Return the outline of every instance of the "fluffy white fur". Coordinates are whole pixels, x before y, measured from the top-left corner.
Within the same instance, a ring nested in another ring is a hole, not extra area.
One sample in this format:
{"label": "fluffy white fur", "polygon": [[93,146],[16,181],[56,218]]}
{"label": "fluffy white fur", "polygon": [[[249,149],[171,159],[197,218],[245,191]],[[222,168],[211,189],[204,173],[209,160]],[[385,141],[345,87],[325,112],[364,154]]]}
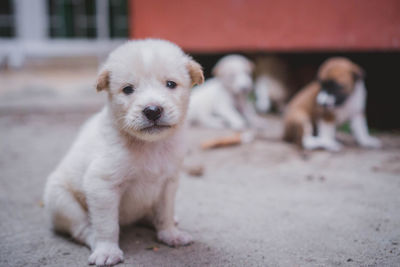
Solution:
{"label": "fluffy white fur", "polygon": [[[91,118],[83,127],[73,146],[57,168],[49,177],[45,190],[44,200],[55,230],[68,233],[76,240],[85,244],[93,250],[88,263],[99,265],[113,265],[123,260],[123,254],[118,245],[120,225],[130,224],[140,219],[145,219],[154,225],[159,240],[171,246],[187,245],[192,242],[192,236],[177,229],[174,223],[174,206],[175,196],[178,185],[178,173],[184,153],[182,138],[182,126],[186,113],[189,100],[190,89],[194,83],[201,83],[203,79],[201,67],[183,52],[178,46],[166,41],[149,39],[128,42],[111,53],[100,72],[97,89],[108,91],[108,101],[103,110]],[[162,116],[156,123],[146,118],[142,111],[148,105],[156,105],[163,108]],[[135,91],[131,94],[126,94],[121,89],[131,84]],[[166,81],[174,81],[178,86],[173,89],[166,87]]]}
{"label": "fluffy white fur", "polygon": [[[303,147],[310,150],[318,148],[323,148],[332,151],[338,151],[343,147],[335,138],[337,125],[343,124],[344,122],[349,121],[352,132],[358,144],[364,147],[375,148],[381,147],[381,143],[380,140],[369,135],[368,128],[364,113],[365,113],[366,95],[367,94],[364,82],[361,80],[356,82],[354,91],[345,102],[343,106],[335,110],[336,119],[335,123],[327,123],[322,120],[318,122],[318,129],[319,133],[316,137],[312,135],[312,129],[311,125],[307,125],[304,130],[303,143]],[[321,93],[317,97],[317,101],[322,102],[333,102],[329,97]]]}
{"label": "fluffy white fur", "polygon": [[253,90],[252,73],[254,66],[249,60],[242,56],[238,55],[228,55],[219,60],[213,70],[214,78],[209,79],[202,85],[194,89],[191,98],[188,118],[191,123],[213,128],[223,128],[227,127],[238,130],[244,129],[248,126],[261,126],[262,124],[256,113],[254,108],[248,99],[248,94]]}

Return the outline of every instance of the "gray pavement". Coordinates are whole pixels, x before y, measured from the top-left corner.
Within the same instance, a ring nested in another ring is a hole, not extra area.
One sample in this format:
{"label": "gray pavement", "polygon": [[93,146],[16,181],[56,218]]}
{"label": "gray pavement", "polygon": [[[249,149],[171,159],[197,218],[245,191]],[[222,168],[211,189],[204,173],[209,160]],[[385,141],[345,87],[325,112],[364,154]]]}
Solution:
{"label": "gray pavement", "polygon": [[[263,139],[241,146],[205,151],[199,149],[199,143],[208,138],[222,135],[228,132],[202,129],[190,129],[188,133],[188,143],[191,149],[185,164],[203,164],[206,172],[200,177],[193,177],[183,173],[176,203],[180,227],[191,233],[196,241],[193,245],[181,248],[170,248],[156,242],[154,231],[142,226],[131,226],[123,229],[120,236],[121,247],[125,254],[125,262],[120,266],[400,266],[400,135],[385,133],[378,134],[385,146],[383,150],[366,150],[356,147],[350,137],[345,134],[340,136],[348,145],[340,154],[317,151],[303,156],[293,147],[279,141],[281,122],[277,117],[267,117],[270,126]],[[52,87],[46,91],[41,84],[31,83],[32,77],[25,83],[11,79],[12,75],[0,75],[1,86],[16,83],[15,88],[0,88],[0,266],[86,266],[89,250],[65,237],[54,234],[47,225],[41,199],[46,178],[68,149],[77,133],[81,124],[96,110],[100,109],[104,96],[95,94],[89,82],[94,80],[94,72],[89,72],[71,87],[81,89],[66,93],[55,88],[59,84],[68,85],[68,79],[60,78],[53,83],[35,74],[37,80]]]}

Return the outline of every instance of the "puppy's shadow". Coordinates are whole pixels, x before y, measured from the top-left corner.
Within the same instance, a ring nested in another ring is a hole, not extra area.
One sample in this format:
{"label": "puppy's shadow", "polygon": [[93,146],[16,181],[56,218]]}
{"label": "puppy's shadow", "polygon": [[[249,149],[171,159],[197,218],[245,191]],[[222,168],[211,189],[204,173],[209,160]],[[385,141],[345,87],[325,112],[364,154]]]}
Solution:
{"label": "puppy's shadow", "polygon": [[136,224],[121,228],[120,237],[120,246],[124,253],[125,258],[124,262],[128,267],[131,264],[135,264],[139,266],[190,266],[194,263],[202,265],[209,265],[213,262],[219,262],[221,255],[227,255],[223,250],[210,244],[205,243],[199,240],[195,240],[193,244],[186,246],[173,248],[158,242],[156,238],[156,233],[154,229],[148,226],[140,224]]}
{"label": "puppy's shadow", "polygon": [[[217,241],[211,242],[197,239],[199,235],[194,235],[195,242],[188,246],[173,248],[158,242],[156,238],[156,233],[154,229],[146,225],[137,224],[121,227],[119,242],[120,247],[124,253],[124,262],[118,266],[209,266],[215,263],[223,263],[228,266],[230,262],[234,262],[238,260],[238,255],[230,253],[226,248],[219,246]],[[64,244],[59,250],[63,257],[72,257],[67,255],[73,255],[73,261],[81,262],[85,262],[90,252],[87,250],[82,249],[83,245],[77,246],[78,243],[68,235],[60,233],[53,233],[53,238],[59,239],[60,244]]]}
{"label": "puppy's shadow", "polygon": [[158,248],[161,244],[156,240],[156,234],[155,229],[150,226],[143,224],[134,224],[130,225],[121,227],[120,232],[120,244],[121,248],[135,251],[136,250],[148,248],[152,246],[157,246]]}

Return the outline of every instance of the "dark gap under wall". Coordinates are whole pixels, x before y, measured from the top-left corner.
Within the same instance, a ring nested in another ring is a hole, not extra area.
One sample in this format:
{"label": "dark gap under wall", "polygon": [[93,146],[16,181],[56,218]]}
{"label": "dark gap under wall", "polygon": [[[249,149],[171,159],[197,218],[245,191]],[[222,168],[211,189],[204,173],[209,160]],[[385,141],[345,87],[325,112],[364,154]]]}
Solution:
{"label": "dark gap under wall", "polygon": [[[368,93],[367,108],[367,115],[369,126],[372,128],[382,130],[400,130],[400,53],[390,52],[381,52],[363,53],[276,53],[272,54],[266,53],[248,53],[244,55],[253,60],[258,56],[263,55],[275,55],[286,61],[289,67],[292,84],[294,84],[295,91],[299,90],[305,85],[314,79],[319,65],[327,58],[335,56],[342,56],[347,57],[364,68],[366,72],[366,85]],[[227,54],[194,54],[193,56],[203,67],[206,78],[210,78],[212,69],[218,59]]]}

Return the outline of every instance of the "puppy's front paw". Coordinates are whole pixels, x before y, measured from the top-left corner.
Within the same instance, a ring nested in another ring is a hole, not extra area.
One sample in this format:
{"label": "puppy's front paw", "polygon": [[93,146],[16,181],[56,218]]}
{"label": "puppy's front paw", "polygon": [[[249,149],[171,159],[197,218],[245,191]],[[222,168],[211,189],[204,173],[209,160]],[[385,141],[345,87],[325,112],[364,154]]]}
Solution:
{"label": "puppy's front paw", "polygon": [[343,146],[339,143],[333,143],[331,144],[330,144],[327,146],[326,147],[327,150],[334,152],[340,152],[338,151],[342,150]]}
{"label": "puppy's front paw", "polygon": [[103,266],[111,266],[119,263],[123,261],[123,253],[120,249],[117,244],[107,243],[101,243],[97,245],[93,252],[90,256],[88,261],[90,265]]}
{"label": "puppy's front paw", "polygon": [[362,147],[371,148],[381,148],[382,146],[382,144],[380,140],[374,137],[370,137],[361,141],[360,144]]}
{"label": "puppy's front paw", "polygon": [[322,142],[322,147],[327,150],[332,152],[336,152],[340,151],[343,147],[342,144],[341,144],[335,140],[324,140],[324,142]]}
{"label": "puppy's front paw", "polygon": [[164,230],[158,232],[157,235],[158,240],[172,247],[189,245],[189,244],[193,243],[193,238],[189,234],[179,230],[176,227]]}

